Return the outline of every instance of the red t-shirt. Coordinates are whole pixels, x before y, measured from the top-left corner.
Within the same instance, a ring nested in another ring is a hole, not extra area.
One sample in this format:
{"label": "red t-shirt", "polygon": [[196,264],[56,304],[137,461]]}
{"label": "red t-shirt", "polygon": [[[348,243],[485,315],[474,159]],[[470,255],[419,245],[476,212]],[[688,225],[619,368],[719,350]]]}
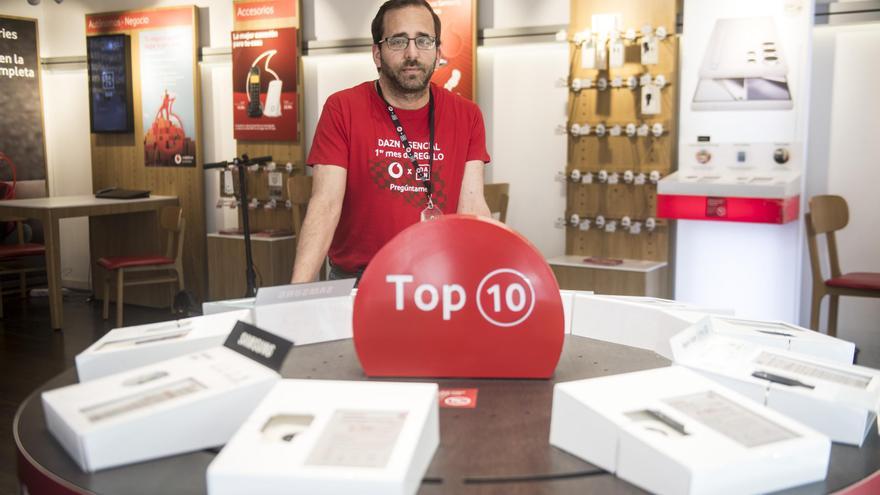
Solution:
{"label": "red t-shirt", "polygon": [[[397,132],[392,125],[388,112],[371,81],[331,95],[324,105],[307,161],[308,165],[335,165],[347,169],[347,184],[341,215],[329,252],[332,263],[345,271],[354,271],[365,267],[379,249],[403,229],[419,221],[427,202],[423,181],[417,179],[412,162],[406,157]],[[433,201],[446,214],[456,213],[457,209],[465,162],[479,159],[487,164],[490,159],[486,149],[483,117],[477,105],[431,83],[430,87],[435,101],[435,139],[433,168],[431,175],[434,190]],[[395,109],[407,138],[415,151],[420,167],[428,165],[429,130],[428,123],[428,105],[416,110]]]}

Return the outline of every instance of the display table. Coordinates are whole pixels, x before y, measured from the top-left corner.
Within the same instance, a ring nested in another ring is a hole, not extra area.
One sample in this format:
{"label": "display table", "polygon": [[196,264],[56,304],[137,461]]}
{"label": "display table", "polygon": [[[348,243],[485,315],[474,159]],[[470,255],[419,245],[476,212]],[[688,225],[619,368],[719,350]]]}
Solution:
{"label": "display table", "polygon": [[[160,196],[154,195],[148,198],[126,200],[97,198],[92,195],[80,195],[8,200],[0,202],[0,218],[17,217],[35,219],[43,225],[46,250],[46,266],[48,282],[51,325],[53,329],[61,329],[63,324],[63,314],[61,292],[61,273],[59,221],[64,218],[105,216],[141,213],[155,213],[165,206],[176,206],[179,198],[172,196]],[[158,230],[148,228],[141,223],[133,222],[132,233],[114,230],[114,245],[121,251],[111,254],[133,253],[120,248],[125,243],[143,246],[154,243],[158,246]],[[93,277],[95,293],[100,294],[103,287],[101,277]],[[92,245],[92,260],[107,254]],[[129,298],[129,302],[138,300]],[[95,232],[91,236],[94,240]]]}
{"label": "display table", "polygon": [[[477,380],[463,379],[433,380],[442,388],[478,388],[477,406],[473,409],[440,409],[441,442],[419,492],[425,494],[454,493],[554,494],[597,493],[643,493],[640,489],[548,444],[553,385],[558,382],[608,375],[666,366],[668,361],[651,352],[575,336],[567,336],[562,357],[552,380]],[[75,370],[71,369],[51,380],[35,392],[20,406],[13,425],[19,461],[19,477],[31,493],[152,494],[156,493],[205,494],[205,470],[216,453],[203,451],[87,474],[83,474],[46,429],[40,398],[40,392],[76,382]],[[365,380],[351,340],[294,347],[281,371],[286,378]],[[847,487],[869,476],[880,467],[880,440],[873,430],[861,449],[834,444],[827,480],[785,492],[811,494],[826,493]]]}

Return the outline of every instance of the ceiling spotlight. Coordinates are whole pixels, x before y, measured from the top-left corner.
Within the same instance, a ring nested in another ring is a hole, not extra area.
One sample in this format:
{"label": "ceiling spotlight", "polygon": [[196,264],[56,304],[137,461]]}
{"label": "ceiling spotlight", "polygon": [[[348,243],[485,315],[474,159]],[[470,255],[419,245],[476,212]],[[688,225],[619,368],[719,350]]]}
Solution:
{"label": "ceiling spotlight", "polygon": [[40,0],[27,0],[27,1],[30,5],[35,6],[39,4],[40,2]]}

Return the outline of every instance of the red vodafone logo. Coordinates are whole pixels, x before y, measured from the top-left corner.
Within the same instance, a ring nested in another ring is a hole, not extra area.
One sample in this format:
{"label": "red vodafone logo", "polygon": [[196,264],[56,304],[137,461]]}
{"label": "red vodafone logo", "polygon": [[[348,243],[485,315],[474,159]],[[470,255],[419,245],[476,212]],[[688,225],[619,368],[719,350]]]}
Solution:
{"label": "red vodafone logo", "polygon": [[545,378],[551,376],[559,358],[564,337],[563,311],[557,283],[545,260],[526,239],[499,222],[468,216],[448,215],[435,221],[416,224],[405,230],[379,251],[365,272],[360,284],[354,307],[354,342],[364,371],[371,376],[491,377],[524,378]]}

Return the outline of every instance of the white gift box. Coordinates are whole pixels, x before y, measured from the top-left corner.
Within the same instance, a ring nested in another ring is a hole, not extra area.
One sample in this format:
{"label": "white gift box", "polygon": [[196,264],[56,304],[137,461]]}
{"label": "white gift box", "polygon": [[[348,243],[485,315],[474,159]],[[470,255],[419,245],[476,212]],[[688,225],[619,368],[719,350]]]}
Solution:
{"label": "white gift box", "polygon": [[730,494],[770,492],[821,480],[826,476],[830,453],[830,442],[826,437],[777,412],[756,404],[684,367],[671,367],[557,384],[554,388],[550,435],[550,443],[650,492],[664,494]]}
{"label": "white gift box", "polygon": [[720,335],[732,338],[746,340],[755,344],[787,350],[820,358],[844,364],[853,364],[855,356],[855,345],[850,342],[795,325],[778,321],[762,321],[727,317],[713,316],[711,323],[712,331]]}
{"label": "white gift box", "polygon": [[253,323],[250,310],[237,310],[218,314],[114,329],[76,356],[75,361],[79,380],[83,382],[201,350],[221,346],[238,320]]}
{"label": "white gift box", "polygon": [[572,334],[652,351],[668,359],[673,359],[668,340],[675,334],[689,327],[711,312],[726,314],[725,310],[707,309],[663,299],[645,297],[592,295],[578,294],[574,296]]}
{"label": "white gift box", "polygon": [[748,341],[726,337],[713,332],[713,319],[707,318],[670,339],[675,363],[688,367],[758,402],[783,413],[823,433],[836,442],[860,446],[871,427],[880,403],[880,371],[855,365],[849,365],[808,355],[756,344]]}
{"label": "white gift box", "polygon": [[261,288],[256,298],[238,299],[203,303],[203,314],[210,314],[243,309],[251,310],[253,324],[260,328],[282,337],[299,345],[351,338],[353,333],[352,326],[353,302],[356,292],[353,288],[354,279],[278,286]]}
{"label": "white gift box", "polygon": [[207,477],[208,491],[210,495],[316,493],[327,495],[356,493],[360,495],[415,494],[439,444],[438,387],[431,383],[360,382],[309,380],[282,380],[267,395],[208,468]]}
{"label": "white gift box", "polygon": [[271,335],[264,341],[265,334],[240,323],[225,346],[220,346],[82,383],[44,392],[42,398],[47,427],[84,472],[90,472],[146,460],[219,446],[226,442],[263,397],[280,378],[277,371],[244,354],[255,351],[264,358],[282,361],[290,345]]}

